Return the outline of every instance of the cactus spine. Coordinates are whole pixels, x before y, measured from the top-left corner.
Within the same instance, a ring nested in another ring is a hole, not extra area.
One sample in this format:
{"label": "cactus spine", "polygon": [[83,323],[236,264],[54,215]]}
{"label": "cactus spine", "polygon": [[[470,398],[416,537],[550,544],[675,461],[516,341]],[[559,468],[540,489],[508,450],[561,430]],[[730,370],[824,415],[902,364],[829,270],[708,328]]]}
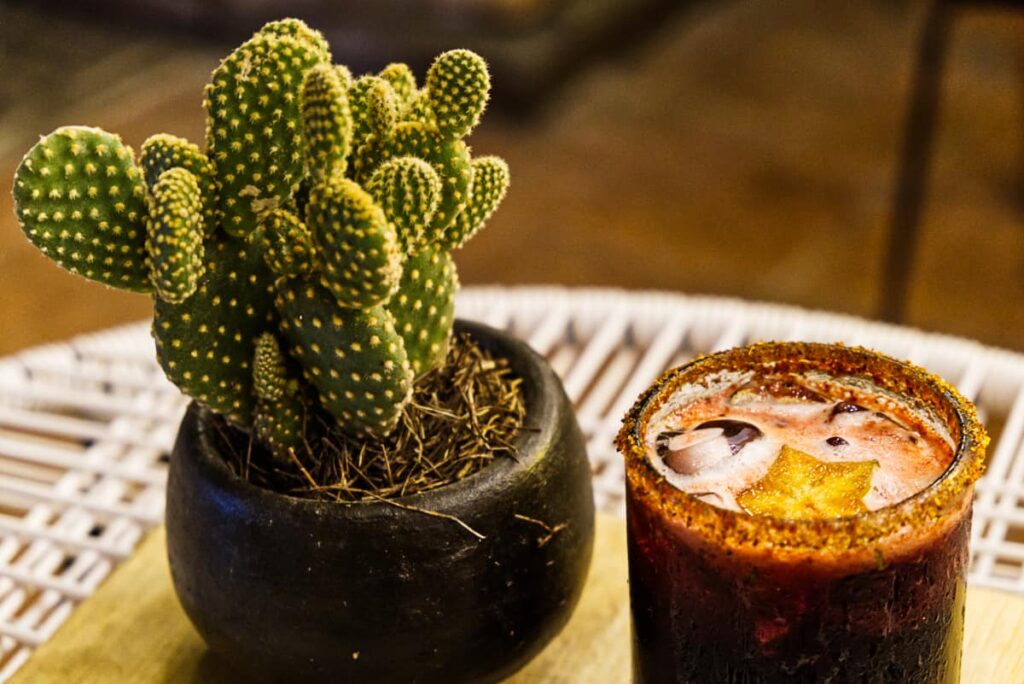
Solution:
{"label": "cactus spine", "polygon": [[219,64],[206,91],[206,150],[174,136],[157,135],[144,142],[140,159],[115,136],[95,128],[64,127],[39,140],[18,167],[14,189],[18,217],[28,238],[63,268],[105,284],[155,295],[154,335],[158,359],[170,379],[199,402],[255,433],[278,459],[302,443],[309,412],[324,411],[351,435],[382,435],[395,428],[417,377],[443,362],[451,331],[457,275],[450,253],[478,231],[498,206],[508,186],[508,168],[497,157],[472,158],[463,138],[474,128],[487,104],[490,84],[485,62],[471,51],[456,50],[437,57],[421,89],[407,65],[391,64],[379,74],[354,78],[344,66],[333,65],[323,36],[292,19],[269,23]]}

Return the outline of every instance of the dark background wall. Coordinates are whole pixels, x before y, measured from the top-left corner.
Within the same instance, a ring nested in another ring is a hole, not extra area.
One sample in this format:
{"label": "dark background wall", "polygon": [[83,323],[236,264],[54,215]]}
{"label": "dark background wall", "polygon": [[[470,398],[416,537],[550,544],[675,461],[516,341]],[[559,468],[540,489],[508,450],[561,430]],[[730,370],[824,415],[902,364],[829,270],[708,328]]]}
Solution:
{"label": "dark background wall", "polygon": [[[464,283],[607,285],[729,295],[874,316],[884,295],[880,282],[915,51],[925,6],[921,2],[765,0],[687,5],[668,12],[661,3],[611,3],[620,13],[611,30],[579,23],[540,31],[572,2],[494,2],[506,14],[456,21],[431,39],[472,42],[494,62],[500,90],[494,107],[471,140],[475,152],[502,154],[512,167],[512,191],[490,227],[457,256]],[[954,24],[939,109],[934,163],[921,226],[921,243],[911,264],[906,323],[1024,350],[1024,13],[992,8],[963,12]],[[0,7],[0,179],[10,179],[21,155],[38,136],[65,122],[97,125],[118,132],[136,148],[151,133],[163,131],[203,140],[202,87],[219,58],[238,41],[215,26],[197,33],[151,17],[139,23],[122,12],[110,20],[93,11],[70,14],[49,4],[17,3]],[[0,352],[147,316],[147,298],[112,292],[65,274],[34,252],[17,229],[6,189],[0,203]],[[365,67],[384,66],[379,43],[363,46],[349,33],[338,33],[342,53],[360,55]],[[397,57],[425,48],[398,36],[393,42]],[[552,37],[569,36],[561,53]]]}

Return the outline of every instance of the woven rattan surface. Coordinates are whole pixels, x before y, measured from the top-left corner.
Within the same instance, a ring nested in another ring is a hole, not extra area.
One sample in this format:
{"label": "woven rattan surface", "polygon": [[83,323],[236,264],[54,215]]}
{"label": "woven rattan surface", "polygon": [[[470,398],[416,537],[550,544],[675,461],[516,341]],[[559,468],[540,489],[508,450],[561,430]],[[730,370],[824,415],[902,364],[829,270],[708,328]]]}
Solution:
{"label": "woven rattan surface", "polygon": [[[161,521],[167,456],[187,400],[165,379],[156,364],[147,324],[141,323],[27,351],[0,361],[0,681],[10,676],[123,559],[131,555],[143,533]],[[598,507],[621,516],[623,468],[611,442],[623,414],[643,388],[664,369],[704,353],[752,341],[798,339],[862,344],[920,364],[949,379],[977,404],[993,438],[988,472],[977,488],[970,579],[973,585],[1024,593],[1024,356],[963,340],[793,308],[714,298],[590,289],[468,287],[459,295],[458,315],[510,330],[548,357],[574,402],[589,445]]]}

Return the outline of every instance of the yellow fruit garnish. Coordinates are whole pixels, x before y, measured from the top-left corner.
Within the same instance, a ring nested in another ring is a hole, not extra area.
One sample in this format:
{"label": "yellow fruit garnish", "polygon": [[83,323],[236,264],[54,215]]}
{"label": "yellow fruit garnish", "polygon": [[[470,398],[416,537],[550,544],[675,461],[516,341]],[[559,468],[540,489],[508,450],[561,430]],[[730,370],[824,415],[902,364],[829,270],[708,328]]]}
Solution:
{"label": "yellow fruit garnish", "polygon": [[870,490],[873,471],[878,465],[878,461],[836,462],[823,462],[805,453],[784,445],[779,455],[763,479],[738,495],[737,500],[742,509],[751,514],[793,519],[828,518],[850,516],[867,510],[863,498]]}

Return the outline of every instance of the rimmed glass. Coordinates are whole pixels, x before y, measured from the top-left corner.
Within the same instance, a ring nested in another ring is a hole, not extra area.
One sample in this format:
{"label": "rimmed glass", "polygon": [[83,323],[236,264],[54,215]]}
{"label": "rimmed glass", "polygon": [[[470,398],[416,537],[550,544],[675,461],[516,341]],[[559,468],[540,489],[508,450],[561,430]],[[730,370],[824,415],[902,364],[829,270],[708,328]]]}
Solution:
{"label": "rimmed glass", "polygon": [[[865,349],[810,343],[763,343],[708,356],[663,374],[628,413],[617,442],[626,464],[635,681],[648,682],[958,682],[972,487],[982,472],[987,438],[972,405],[945,381],[917,367]],[[848,517],[796,520],[750,515],[717,507],[674,488],[647,458],[645,431],[652,416],[683,387],[700,386],[720,374],[753,371],[798,375],[823,374],[839,380],[851,379],[895,395],[945,428],[956,448],[951,465],[930,486],[894,505]]]}

